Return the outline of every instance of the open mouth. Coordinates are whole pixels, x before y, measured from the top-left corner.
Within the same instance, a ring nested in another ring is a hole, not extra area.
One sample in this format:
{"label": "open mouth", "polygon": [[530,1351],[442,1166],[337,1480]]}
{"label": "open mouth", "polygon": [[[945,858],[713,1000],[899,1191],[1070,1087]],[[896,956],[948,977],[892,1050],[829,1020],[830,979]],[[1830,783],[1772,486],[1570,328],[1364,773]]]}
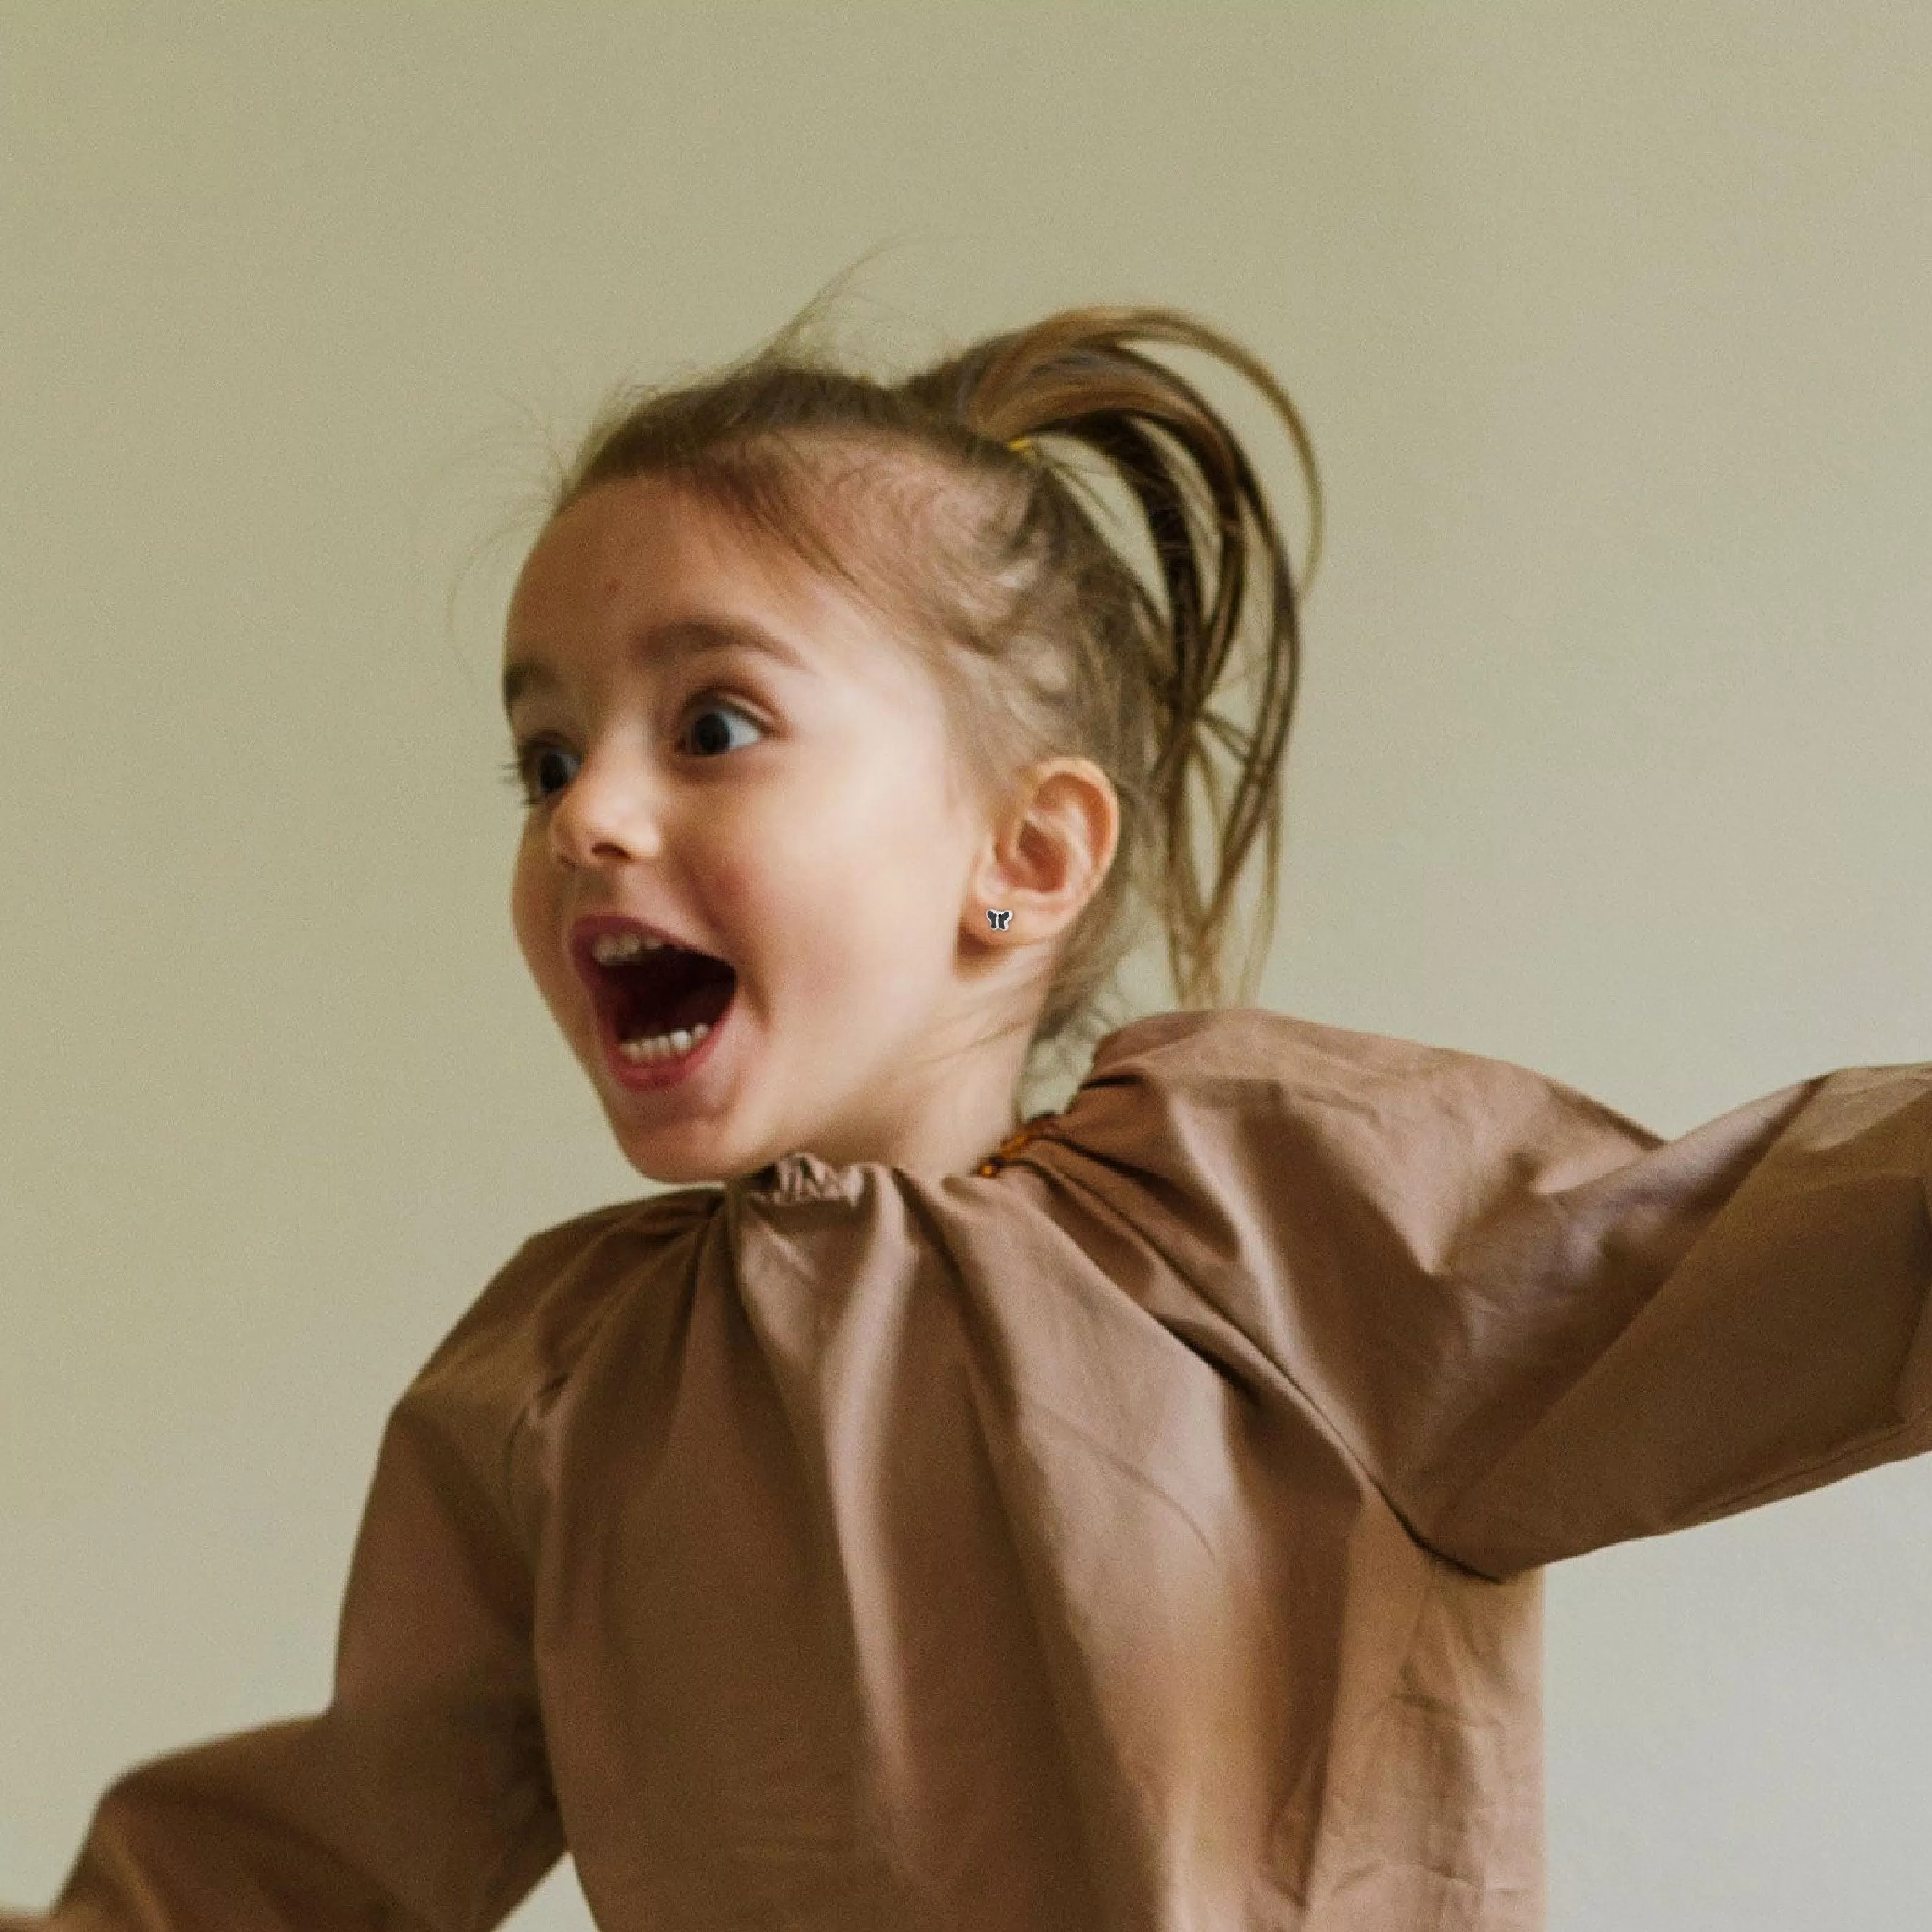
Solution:
{"label": "open mouth", "polygon": [[657,1038],[715,1024],[730,1003],[736,986],[736,972],[724,962],[692,951],[668,946],[633,960],[598,967],[598,1006],[620,1042]]}

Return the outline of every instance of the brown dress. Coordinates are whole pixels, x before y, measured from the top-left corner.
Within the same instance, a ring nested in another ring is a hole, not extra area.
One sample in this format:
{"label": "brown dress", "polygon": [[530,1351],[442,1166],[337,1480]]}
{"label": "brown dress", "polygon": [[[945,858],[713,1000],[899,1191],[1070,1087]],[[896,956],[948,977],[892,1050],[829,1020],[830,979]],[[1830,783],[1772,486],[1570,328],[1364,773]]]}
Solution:
{"label": "brown dress", "polygon": [[106,1790],[51,1915],[16,1928],[484,1930],[506,1917],[568,1849],[598,1925],[628,1932],[1524,1932],[1544,1926],[1540,1567],[1766,1504],[1932,1448],[1932,1066],[1846,1070],[1789,1087],[1669,1143],[1568,1087],[1504,1063],[1245,1010],[1151,1017],[1110,1035],[1066,1110],[1036,1120],[980,1174],[924,1183],[895,1168],[789,1154],[753,1178],[601,1209],[532,1238],[494,1277],[392,1408],[353,1553],[328,1708],[148,1761]]}

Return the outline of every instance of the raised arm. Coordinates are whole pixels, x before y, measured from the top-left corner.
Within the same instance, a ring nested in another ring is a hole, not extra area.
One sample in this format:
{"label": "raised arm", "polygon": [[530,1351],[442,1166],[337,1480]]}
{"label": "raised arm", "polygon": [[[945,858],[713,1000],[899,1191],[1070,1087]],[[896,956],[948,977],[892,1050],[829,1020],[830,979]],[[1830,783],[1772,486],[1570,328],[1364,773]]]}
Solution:
{"label": "raised arm", "polygon": [[1246,1276],[1273,1288],[1229,1286],[1276,1361],[1338,1430],[1418,1541],[1476,1573],[1497,1579],[1622,1540],[1678,1530],[1794,1495],[1932,1447],[1932,1065],[1846,1070],[1783,1089],[1668,1143],[1569,1088],[1504,1063],[1324,1028],[1282,1034],[1275,1080],[1250,1104],[1253,1154],[1270,1177]]}

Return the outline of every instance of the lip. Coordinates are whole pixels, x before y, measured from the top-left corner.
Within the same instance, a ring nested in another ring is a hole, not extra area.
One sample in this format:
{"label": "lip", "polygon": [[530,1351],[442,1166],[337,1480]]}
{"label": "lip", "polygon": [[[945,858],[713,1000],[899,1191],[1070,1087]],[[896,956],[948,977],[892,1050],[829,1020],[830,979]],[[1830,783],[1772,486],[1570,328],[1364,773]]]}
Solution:
{"label": "lip", "polygon": [[606,934],[634,933],[657,938],[686,951],[702,952],[666,930],[622,914],[596,914],[578,920],[569,929],[568,950],[574,965],[588,993],[606,1066],[614,1082],[631,1091],[642,1091],[673,1086],[691,1078],[706,1064],[734,1009],[737,993],[735,976],[730,998],[704,1041],[689,1053],[667,1061],[632,1063],[618,1048],[617,1014],[608,980],[591,955],[592,946]]}
{"label": "lip", "polygon": [[568,949],[573,965],[594,1001],[602,1002],[606,986],[602,974],[592,956],[592,947],[602,936],[633,933],[658,939],[686,951],[703,951],[668,931],[626,916],[612,914],[588,916],[576,922],[569,929]]}
{"label": "lip", "polygon": [[633,1063],[619,1049],[615,1017],[606,1003],[596,1006],[597,1025],[605,1064],[614,1082],[632,1092],[670,1087],[690,1079],[706,1064],[735,1009],[736,988],[735,985],[726,1007],[712,1023],[706,1039],[687,1054],[668,1060]]}

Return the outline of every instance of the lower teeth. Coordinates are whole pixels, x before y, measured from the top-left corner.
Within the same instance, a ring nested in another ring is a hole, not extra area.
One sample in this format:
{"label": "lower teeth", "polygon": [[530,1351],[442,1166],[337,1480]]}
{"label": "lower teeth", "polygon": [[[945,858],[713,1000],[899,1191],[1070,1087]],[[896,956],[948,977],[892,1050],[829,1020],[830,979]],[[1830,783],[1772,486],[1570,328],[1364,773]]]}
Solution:
{"label": "lower teeth", "polygon": [[710,1023],[701,1023],[690,1030],[679,1029],[668,1034],[644,1039],[620,1040],[617,1049],[633,1063],[654,1062],[679,1057],[701,1043],[711,1030]]}

